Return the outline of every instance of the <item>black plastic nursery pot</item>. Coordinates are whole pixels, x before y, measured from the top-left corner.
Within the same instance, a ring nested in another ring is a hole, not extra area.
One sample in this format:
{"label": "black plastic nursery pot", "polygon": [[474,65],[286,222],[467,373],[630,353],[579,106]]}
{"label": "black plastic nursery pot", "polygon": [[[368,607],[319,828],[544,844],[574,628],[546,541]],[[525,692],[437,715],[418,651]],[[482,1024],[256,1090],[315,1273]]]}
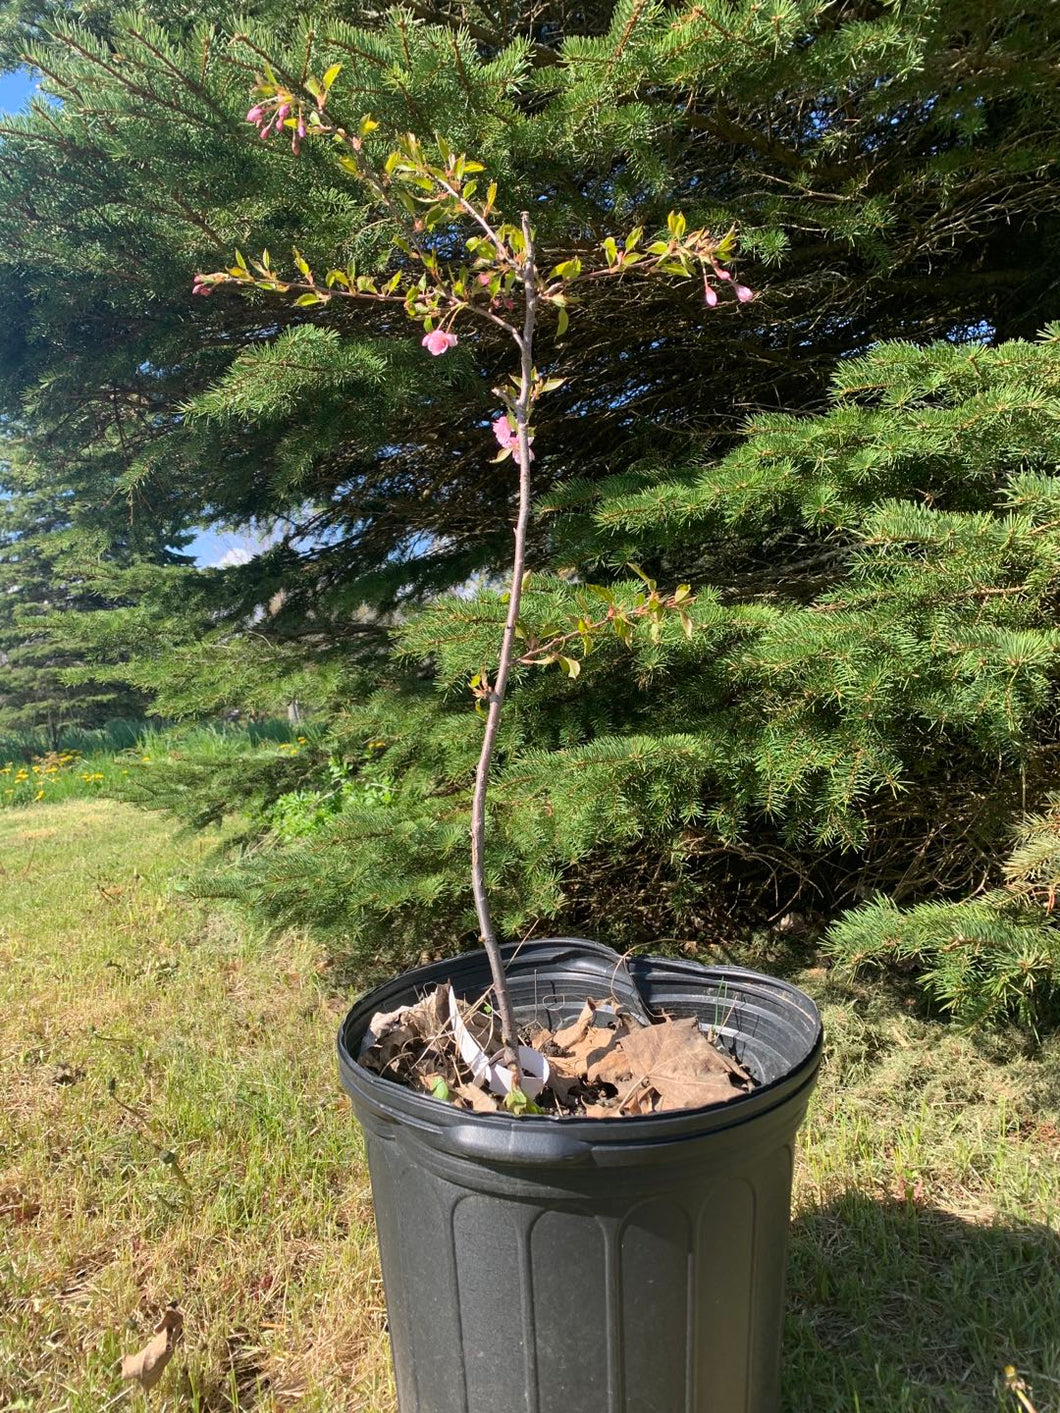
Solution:
{"label": "black plastic nursery pot", "polygon": [[355,1060],[372,1015],[412,1002],[446,980],[461,997],[477,998],[491,983],[482,951],[412,971],[359,999],[338,1034],[340,1075],[366,1137],[400,1413],[777,1413],[780,1388],[780,1355],[794,1141],[818,1073],[822,1039],[820,1016],[810,998],[786,982],[748,971],[663,959],[630,960],[624,973],[614,951],[578,939],[549,939],[509,950],[508,975],[518,1020],[556,1026],[574,1021],[586,998],[621,1003],[631,983],[652,1012],[700,1018],[759,1082],[752,1092],[719,1106],[616,1119],[562,1119],[465,1112],[364,1070]]}

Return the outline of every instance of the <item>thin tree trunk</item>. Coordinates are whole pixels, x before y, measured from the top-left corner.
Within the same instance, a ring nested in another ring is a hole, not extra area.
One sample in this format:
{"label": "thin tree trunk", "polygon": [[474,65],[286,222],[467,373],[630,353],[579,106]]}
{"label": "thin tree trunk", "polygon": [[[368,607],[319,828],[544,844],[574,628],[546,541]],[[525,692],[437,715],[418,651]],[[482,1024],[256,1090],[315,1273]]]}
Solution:
{"label": "thin tree trunk", "polygon": [[503,1040],[515,1079],[522,1081],[518,1061],[518,1033],[504,971],[500,948],[494,931],[486,887],[484,860],[487,792],[493,755],[514,651],[515,632],[520,609],[531,498],[529,425],[533,376],[533,340],[536,317],[537,293],[534,248],[528,213],[521,213],[526,256],[522,274],[525,304],[524,324],[520,341],[520,386],[515,408],[519,493],[514,555],[507,613],[496,675],[489,694],[485,729],[476,773],[472,807],[471,838],[472,884],[481,939],[489,960]]}

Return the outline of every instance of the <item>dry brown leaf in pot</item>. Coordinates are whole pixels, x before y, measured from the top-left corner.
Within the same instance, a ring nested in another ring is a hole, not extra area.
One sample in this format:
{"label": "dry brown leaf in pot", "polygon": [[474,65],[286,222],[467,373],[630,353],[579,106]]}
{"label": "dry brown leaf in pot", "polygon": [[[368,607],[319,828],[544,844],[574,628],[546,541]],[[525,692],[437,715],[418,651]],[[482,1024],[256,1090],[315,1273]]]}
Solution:
{"label": "dry brown leaf in pot", "polygon": [[591,999],[587,999],[577,1019],[571,1024],[555,1032],[553,1037],[555,1044],[564,1049],[570,1049],[576,1046],[585,1039],[590,1030],[594,1027],[594,1021],[596,1005]]}
{"label": "dry brown leaf in pot", "polygon": [[137,1380],[145,1391],[152,1389],[160,1380],[182,1331],[183,1323],[183,1314],[174,1303],[166,1309],[150,1341],[135,1354],[123,1356],[121,1364],[121,1378],[131,1380]]}
{"label": "dry brown leaf in pot", "polygon": [[719,1051],[692,1016],[630,1031],[621,1041],[621,1062],[617,1056],[607,1055],[601,1076],[615,1082],[612,1077],[624,1062],[634,1078],[642,1078],[659,1093],[661,1107],[668,1109],[694,1107],[726,1101],[737,1097],[750,1087],[742,1068]]}
{"label": "dry brown leaf in pot", "polygon": [[463,1106],[475,1112],[488,1113],[498,1113],[502,1106],[497,1097],[473,1084],[456,1083],[452,1087],[452,1092],[461,1102]]}

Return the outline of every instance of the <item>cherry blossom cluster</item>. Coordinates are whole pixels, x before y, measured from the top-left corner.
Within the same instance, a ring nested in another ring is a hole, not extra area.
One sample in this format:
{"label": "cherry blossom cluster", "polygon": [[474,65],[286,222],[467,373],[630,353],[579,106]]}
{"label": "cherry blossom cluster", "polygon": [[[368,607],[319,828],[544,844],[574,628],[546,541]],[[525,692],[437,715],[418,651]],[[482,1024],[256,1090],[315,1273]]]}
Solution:
{"label": "cherry blossom cluster", "polygon": [[256,127],[262,140],[267,140],[271,135],[281,133],[286,126],[292,130],[291,148],[295,155],[299,155],[301,142],[306,136],[306,125],[300,104],[295,110],[291,98],[286,94],[280,93],[256,103],[247,113],[245,121]]}

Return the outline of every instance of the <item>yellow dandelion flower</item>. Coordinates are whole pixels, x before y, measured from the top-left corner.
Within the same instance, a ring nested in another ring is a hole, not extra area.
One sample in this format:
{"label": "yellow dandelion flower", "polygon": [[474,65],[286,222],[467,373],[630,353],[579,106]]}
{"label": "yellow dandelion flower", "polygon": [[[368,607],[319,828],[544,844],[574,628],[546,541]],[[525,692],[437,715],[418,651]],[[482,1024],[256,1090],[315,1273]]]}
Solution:
{"label": "yellow dandelion flower", "polygon": [[41,800],[44,796],[44,789],[39,789],[34,797],[35,801]]}

